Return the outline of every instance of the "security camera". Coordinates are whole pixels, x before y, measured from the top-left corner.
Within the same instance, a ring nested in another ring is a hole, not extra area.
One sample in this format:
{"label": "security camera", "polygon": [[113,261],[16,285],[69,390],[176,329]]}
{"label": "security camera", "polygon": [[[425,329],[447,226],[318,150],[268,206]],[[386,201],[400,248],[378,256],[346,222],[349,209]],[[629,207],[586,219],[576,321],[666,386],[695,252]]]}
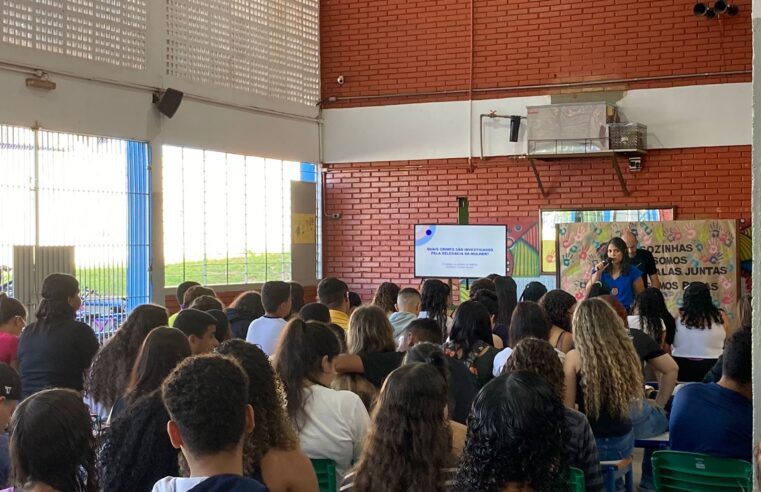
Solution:
{"label": "security camera", "polygon": [[337,84],[342,85],[344,84],[345,80],[343,75],[339,75],[336,80]]}

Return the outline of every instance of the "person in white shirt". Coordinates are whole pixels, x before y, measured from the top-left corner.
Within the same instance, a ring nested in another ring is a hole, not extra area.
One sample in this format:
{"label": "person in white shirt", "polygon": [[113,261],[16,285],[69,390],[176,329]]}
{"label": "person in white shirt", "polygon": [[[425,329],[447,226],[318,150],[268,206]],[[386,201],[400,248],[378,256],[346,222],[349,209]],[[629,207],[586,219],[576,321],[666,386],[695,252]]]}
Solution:
{"label": "person in white shirt", "polygon": [[261,290],[262,302],[265,312],[263,316],[251,322],[246,337],[246,342],[258,345],[269,357],[274,353],[282,332],[286,325],[285,317],[289,316],[291,312],[291,304],[290,285],[282,281],[269,281],[264,284]]}
{"label": "person in white shirt", "polygon": [[288,414],[298,433],[302,451],[311,459],[329,459],[335,462],[338,482],[360,455],[370,416],[360,398],[350,391],[337,391],[329,388],[335,376],[334,359],[342,351],[338,338],[325,324],[313,322],[307,323],[295,318],[286,327],[274,356],[274,365],[283,382],[286,393]]}

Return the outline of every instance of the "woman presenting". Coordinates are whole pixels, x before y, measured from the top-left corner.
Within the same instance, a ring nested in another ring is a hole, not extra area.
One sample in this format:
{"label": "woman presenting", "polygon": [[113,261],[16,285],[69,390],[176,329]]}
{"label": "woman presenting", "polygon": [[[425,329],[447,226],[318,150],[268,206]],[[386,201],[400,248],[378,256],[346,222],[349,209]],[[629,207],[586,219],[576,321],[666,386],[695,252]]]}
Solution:
{"label": "woman presenting", "polygon": [[595,265],[591,279],[586,286],[585,293],[588,297],[594,283],[601,282],[610,288],[611,292],[624,306],[628,312],[633,304],[635,296],[644,291],[644,284],[639,270],[630,264],[626,243],[619,237],[615,237],[608,243],[607,252],[607,259]]}

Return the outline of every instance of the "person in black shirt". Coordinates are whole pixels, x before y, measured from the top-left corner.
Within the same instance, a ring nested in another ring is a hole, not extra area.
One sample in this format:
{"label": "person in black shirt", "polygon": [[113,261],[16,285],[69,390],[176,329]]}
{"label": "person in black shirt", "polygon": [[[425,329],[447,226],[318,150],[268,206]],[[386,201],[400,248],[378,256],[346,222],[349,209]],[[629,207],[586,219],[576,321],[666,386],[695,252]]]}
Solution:
{"label": "person in black shirt", "polygon": [[19,369],[22,386],[22,399],[47,388],[68,388],[82,392],[85,373],[88,369],[98,349],[98,341],[92,329],[86,324],[75,320],[75,315],[81,304],[78,281],[71,275],[56,273],[44,278],[42,289],[42,298],[36,313],[37,320],[25,328],[20,337],[18,348]]}
{"label": "person in black shirt", "polygon": [[624,230],[621,236],[627,246],[631,265],[636,267],[641,273],[645,288],[648,288],[649,285],[655,288],[660,289],[661,284],[658,275],[656,262],[652,253],[646,250],[637,248],[638,242],[636,237],[630,230]]}

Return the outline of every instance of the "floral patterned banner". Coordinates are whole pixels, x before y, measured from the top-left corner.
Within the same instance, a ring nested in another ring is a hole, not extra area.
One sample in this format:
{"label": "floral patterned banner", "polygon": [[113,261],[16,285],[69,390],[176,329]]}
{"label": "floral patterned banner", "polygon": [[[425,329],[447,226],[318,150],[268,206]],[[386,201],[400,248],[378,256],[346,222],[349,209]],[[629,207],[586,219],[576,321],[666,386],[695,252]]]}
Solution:
{"label": "floral patterned banner", "polygon": [[650,250],[655,259],[663,293],[670,311],[675,315],[682,302],[684,287],[694,281],[705,282],[711,287],[714,304],[725,310],[733,319],[738,293],[738,273],[736,220],[689,220],[685,221],[644,222],[621,223],[617,222],[557,224],[557,247],[559,261],[558,286],[582,300],[587,281],[591,278],[592,266],[601,259],[600,251],[611,238],[619,236],[626,227],[639,238],[638,248]]}

